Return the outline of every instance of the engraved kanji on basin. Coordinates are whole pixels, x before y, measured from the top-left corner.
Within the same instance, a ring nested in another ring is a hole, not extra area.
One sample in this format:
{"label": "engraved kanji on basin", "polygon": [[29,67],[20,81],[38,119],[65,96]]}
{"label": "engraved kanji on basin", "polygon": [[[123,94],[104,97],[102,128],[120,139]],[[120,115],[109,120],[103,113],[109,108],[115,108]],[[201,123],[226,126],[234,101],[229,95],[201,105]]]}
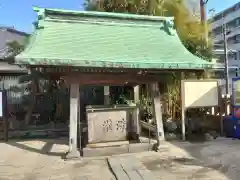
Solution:
{"label": "engraved kanji on basin", "polygon": [[88,143],[98,143],[109,142],[124,141],[128,140],[128,136],[130,132],[134,130],[130,126],[130,124],[134,124],[132,117],[130,114],[133,113],[136,107],[131,107],[127,106],[129,107],[120,107],[112,108],[100,107],[87,109],[88,132]]}

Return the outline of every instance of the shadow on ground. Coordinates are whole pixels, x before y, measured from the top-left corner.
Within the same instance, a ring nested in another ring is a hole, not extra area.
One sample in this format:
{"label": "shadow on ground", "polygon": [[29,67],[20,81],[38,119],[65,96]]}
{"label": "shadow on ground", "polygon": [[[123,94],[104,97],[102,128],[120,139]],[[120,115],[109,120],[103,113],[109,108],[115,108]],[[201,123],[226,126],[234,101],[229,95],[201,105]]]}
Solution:
{"label": "shadow on ground", "polygon": [[[229,162],[224,156],[224,152],[222,147],[228,148],[228,144],[225,145],[226,141],[214,141],[216,140],[211,141],[203,142],[205,141],[184,142],[174,141],[168,142],[177,148],[180,148],[190,155],[186,157],[175,157],[173,156],[169,158],[158,160],[160,159],[156,159],[149,162],[145,163],[145,166],[150,170],[156,170],[169,168],[173,169],[179,166],[177,165],[182,165],[182,167],[189,167],[193,169],[191,177],[193,179],[201,179],[201,178],[205,179],[214,170],[225,176],[225,179],[233,180],[237,180],[240,174],[236,174],[240,171],[240,166],[238,166],[238,160]],[[209,153],[212,149],[212,153],[207,156],[201,152],[204,148],[204,150],[208,149]],[[217,158],[215,161],[209,160],[213,157],[208,157],[212,155]],[[219,151],[215,151],[217,147]],[[231,168],[235,165],[235,169]],[[216,177],[213,179],[221,179]],[[228,141],[232,141],[230,138]],[[215,144],[217,145],[215,149]],[[228,149],[231,151],[231,148]],[[198,169],[195,167],[199,167]]]}
{"label": "shadow on ground", "polygon": [[[229,151],[233,150],[231,148],[227,149],[229,144],[234,145],[234,149],[238,149],[240,142],[236,141],[231,141],[231,139],[227,141],[217,141],[215,140],[206,142],[198,141],[197,143],[174,141],[169,141],[168,144],[172,146],[172,149],[177,148],[182,150],[190,155],[187,156],[178,156],[176,150],[176,154],[166,151],[163,156],[168,157],[163,159],[161,153],[150,153],[150,158],[143,161],[143,163],[149,170],[170,173],[180,174],[181,171],[188,172],[187,179],[207,179],[208,175],[213,174],[213,170],[221,173],[214,173],[221,175],[221,178],[215,177],[214,178],[210,177],[209,179],[223,180],[223,176],[225,176],[225,179],[232,180],[238,180],[237,175],[237,171],[240,171],[240,165],[236,169],[233,173],[230,173],[231,165],[235,163],[236,165],[240,164],[240,157],[236,157],[236,161],[232,162],[223,162],[227,159],[224,160],[223,154],[229,150]],[[64,157],[65,152],[55,151],[51,151],[55,145],[66,145],[65,148],[67,147],[68,141],[68,137],[63,139],[42,139],[20,140],[9,140],[8,145],[16,147],[20,149],[49,156],[55,156]],[[209,148],[208,152],[213,151],[215,157],[219,158],[219,161],[215,161],[213,162],[203,155],[201,150]],[[33,142],[38,140],[41,141],[41,146],[29,145]],[[225,151],[221,150],[221,147],[225,147]],[[219,148],[219,150],[215,152],[216,148]],[[217,145],[215,148],[215,143]],[[79,164],[79,168],[81,167]],[[193,171],[190,170],[193,169]]]}
{"label": "shadow on ground", "polygon": [[[26,139],[16,140],[12,139],[7,142],[4,142],[7,144],[18,148],[24,150],[31,152],[37,153],[50,156],[59,156],[63,158],[65,157],[65,152],[51,152],[51,149],[52,151],[54,145],[67,145],[68,143],[68,139],[66,138],[62,139]],[[33,145],[31,145],[31,142],[35,142],[38,141],[42,143],[43,144],[41,147],[37,147]]]}
{"label": "shadow on ground", "polygon": [[[205,179],[209,172],[213,171],[211,170],[215,170],[219,171],[220,168],[222,170],[220,170],[223,175],[225,170],[223,169],[221,164],[207,165],[203,162],[202,163],[199,159],[183,158],[167,158],[169,159],[156,160],[149,162],[143,164],[150,170],[153,171],[165,170],[168,169],[168,171],[182,165],[186,166],[190,166],[199,167],[199,170],[190,171],[190,173],[188,172],[187,174],[188,178],[191,177],[191,179],[201,179],[201,178]],[[173,170],[172,173],[174,173]],[[217,176],[216,179],[218,179]]]}

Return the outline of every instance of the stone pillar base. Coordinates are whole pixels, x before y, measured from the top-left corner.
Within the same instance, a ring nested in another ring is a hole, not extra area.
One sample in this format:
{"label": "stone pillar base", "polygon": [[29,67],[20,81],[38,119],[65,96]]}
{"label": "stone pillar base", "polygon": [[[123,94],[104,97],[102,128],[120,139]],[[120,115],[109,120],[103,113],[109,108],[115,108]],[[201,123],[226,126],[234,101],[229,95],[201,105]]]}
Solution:
{"label": "stone pillar base", "polygon": [[167,149],[168,147],[165,140],[159,140],[161,141],[157,141],[154,145],[153,143],[153,149],[152,150],[156,152],[161,152]]}
{"label": "stone pillar base", "polygon": [[65,155],[65,159],[74,159],[82,157],[80,156],[80,152],[76,149],[77,150],[72,150],[67,152]]}

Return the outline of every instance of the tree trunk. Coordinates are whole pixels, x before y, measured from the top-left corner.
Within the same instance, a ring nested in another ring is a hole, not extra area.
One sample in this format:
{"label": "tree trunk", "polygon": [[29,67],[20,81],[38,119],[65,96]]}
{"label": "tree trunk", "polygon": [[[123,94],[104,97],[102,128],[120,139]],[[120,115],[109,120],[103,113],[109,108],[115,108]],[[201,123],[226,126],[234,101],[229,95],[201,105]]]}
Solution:
{"label": "tree trunk", "polygon": [[148,0],[148,14],[150,15],[154,15],[155,14],[154,10],[155,6],[154,7],[155,3],[155,0]]}
{"label": "tree trunk", "polygon": [[39,84],[35,81],[32,81],[31,83],[31,87],[32,91],[31,93],[32,97],[30,103],[28,107],[27,113],[26,113],[24,121],[25,121],[25,126],[26,126],[30,123],[32,115],[33,110],[36,103],[36,93],[37,87],[36,83]]}
{"label": "tree trunk", "polygon": [[[32,95],[29,106],[28,107],[27,112],[24,119],[25,125],[26,127],[30,122],[32,117],[32,113],[34,109],[34,107],[36,103],[36,94],[39,93],[39,86],[38,81],[37,79],[33,77],[33,79],[31,83],[31,97]],[[29,73],[32,74],[32,70],[33,71],[31,68]]]}

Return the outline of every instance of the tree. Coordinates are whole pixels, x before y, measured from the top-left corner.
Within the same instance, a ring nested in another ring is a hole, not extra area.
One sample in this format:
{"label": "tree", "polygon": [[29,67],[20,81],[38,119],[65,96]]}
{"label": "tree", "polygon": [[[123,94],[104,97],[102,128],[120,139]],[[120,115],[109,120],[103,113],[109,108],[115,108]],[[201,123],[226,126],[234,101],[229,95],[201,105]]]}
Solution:
{"label": "tree", "polygon": [[29,38],[25,38],[24,40],[23,38],[23,43],[19,43],[19,42],[15,40],[7,43],[8,55],[6,58],[9,63],[14,63],[14,57],[18,54],[22,52],[24,49],[26,43],[27,45],[28,39]]}
{"label": "tree", "polygon": [[7,45],[8,49],[8,53],[10,53],[10,56],[15,56],[24,50],[24,45],[21,44],[17,41],[10,41],[12,42],[8,42]]}
{"label": "tree", "polygon": [[[97,11],[123,13],[137,14],[146,15],[163,16],[168,17],[174,17],[174,21],[175,27],[180,38],[185,47],[192,53],[202,58],[207,59],[211,59],[212,52],[210,46],[206,47],[206,41],[202,38],[204,38],[204,26],[198,17],[194,17],[190,12],[186,6],[184,0],[102,0],[98,1],[86,0],[85,6],[86,10]],[[180,100],[180,88],[181,74],[177,73],[173,73],[165,79],[167,85],[163,97],[167,103],[167,115],[173,118],[179,118],[181,110],[180,109],[181,105]],[[185,73],[184,78],[197,78],[197,73],[189,74]],[[144,107],[147,105],[143,105]]]}
{"label": "tree", "polygon": [[[38,68],[35,68],[29,67],[29,73],[25,75],[23,75],[19,77],[19,83],[22,84],[26,84],[26,88],[28,92],[28,94],[23,97],[23,105],[27,111],[24,119],[25,125],[28,125],[31,120],[34,108],[39,106],[37,102],[38,102],[38,97],[42,97],[39,99],[44,99],[45,105],[44,103],[45,110],[46,108],[47,113],[50,112],[49,117],[50,117],[49,121],[55,122],[56,118],[56,114],[58,110],[58,107],[62,107],[65,105],[66,101],[59,102],[58,101],[57,97],[61,97],[61,99],[63,99],[69,96],[65,96],[66,92],[66,88],[63,84],[65,83],[60,80],[61,79],[54,79],[50,77]],[[15,56],[20,53],[24,50],[25,46],[15,41],[8,43],[8,47],[9,53],[10,53],[12,58],[8,58],[10,59],[14,59],[14,55]],[[64,108],[63,112],[68,112],[68,108]],[[23,42],[27,43],[27,40]],[[45,121],[48,120],[47,117]],[[63,114],[67,114],[69,113],[65,113]],[[38,108],[37,111],[39,110]]]}
{"label": "tree", "polygon": [[[29,124],[35,104],[36,104],[36,95],[40,93],[40,89],[39,84],[40,80],[45,79],[43,80],[47,79],[46,75],[45,74],[38,71],[34,68],[29,68],[29,73],[25,75],[23,75],[19,77],[19,83],[22,84],[26,84],[26,89],[28,92],[28,94],[27,95],[23,97],[23,105],[27,111],[24,119],[25,123],[25,125]],[[28,37],[25,39],[21,45],[18,41],[14,41],[7,43],[8,49],[8,51],[10,55],[8,58],[10,63],[14,62],[14,57],[20,53],[24,50],[25,46],[28,42]]]}
{"label": "tree", "polygon": [[200,20],[196,17],[193,17],[185,5],[184,0],[102,0],[96,1],[90,0],[86,0],[84,5],[86,10],[97,11],[113,12],[120,13],[126,13],[148,15],[161,16],[174,17],[175,25],[177,31],[180,38],[187,49],[194,54],[202,58],[207,59],[211,59],[211,46],[207,47],[204,39],[204,27]]}

